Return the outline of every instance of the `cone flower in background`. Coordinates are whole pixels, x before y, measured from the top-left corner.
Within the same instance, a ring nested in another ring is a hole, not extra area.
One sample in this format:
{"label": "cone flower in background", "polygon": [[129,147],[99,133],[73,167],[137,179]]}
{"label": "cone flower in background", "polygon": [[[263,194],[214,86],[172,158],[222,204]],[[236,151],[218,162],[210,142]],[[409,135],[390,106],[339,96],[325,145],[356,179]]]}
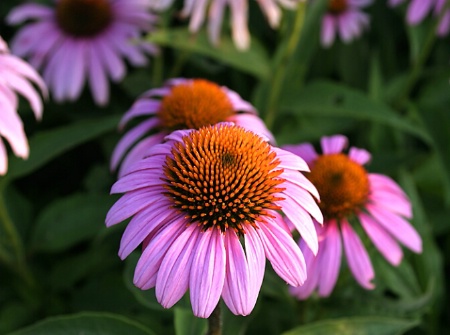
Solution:
{"label": "cone flower in background", "polygon": [[321,37],[321,44],[325,47],[330,47],[334,42],[338,34],[343,42],[348,43],[361,36],[364,30],[369,27],[370,19],[368,15],[362,11],[362,8],[369,6],[374,0],[329,0],[328,9],[322,18]]}
{"label": "cone flower in background", "polygon": [[168,80],[163,87],[152,89],[143,94],[124,115],[118,128],[123,129],[130,120],[140,116],[149,117],[127,132],[117,145],[113,153],[111,161],[111,169],[116,170],[120,164],[119,177],[125,173],[130,165],[144,156],[150,147],[161,142],[171,131],[179,129],[197,129],[203,126],[211,125],[225,121],[232,122],[267,138],[270,142],[274,142],[273,136],[259,117],[254,107],[248,102],[244,100],[235,92],[225,87],[203,79],[191,79],[179,78]]}
{"label": "cone flower in background", "polygon": [[75,101],[80,95],[86,81],[88,82],[95,102],[99,105],[106,105],[109,101],[109,80],[117,82],[123,79],[126,73],[125,59],[134,66],[143,66],[147,64],[147,55],[156,53],[156,47],[148,43],[140,41],[141,34],[151,31],[157,17],[149,12],[149,1],[109,0],[56,0],[53,7],[31,3],[21,5],[13,9],[7,17],[7,23],[15,25],[30,20],[19,31],[11,43],[12,52],[21,57],[29,59],[30,64],[43,73],[43,77],[49,88],[55,101]]}
{"label": "cone flower in background", "polygon": [[305,256],[308,278],[302,287],[291,287],[291,293],[300,299],[307,299],[315,289],[321,297],[326,297],[331,293],[336,283],[341,263],[342,251],[342,244],[349,268],[359,284],[366,289],[373,289],[374,271],[368,254],[360,238],[353,228],[353,224],[360,224],[371,241],[388,262],[395,266],[400,264],[403,254],[400,243],[417,254],[423,250],[421,238],[413,227],[407,220],[412,217],[411,203],[399,186],[390,178],[384,175],[366,172],[364,166],[371,158],[370,153],[363,149],[351,147],[347,155],[343,151],[347,145],[347,137],[340,135],[321,138],[322,154],[317,153],[312,144],[287,145],[282,148],[296,154],[307,162],[311,170],[306,176],[318,189],[321,199],[319,206],[324,216],[324,226],[316,225],[319,238],[319,251],[315,257],[305,241],[300,240],[299,244]]}
{"label": "cone flower in background", "polygon": [[24,131],[23,124],[17,112],[18,106],[18,98],[16,93],[18,93],[27,99],[37,119],[41,119],[43,110],[42,102],[38,92],[32,84],[37,85],[43,95],[47,97],[47,89],[42,79],[39,75],[31,66],[21,59],[11,54],[5,41],[0,36],[0,136],[0,175],[6,174],[8,167],[8,161],[7,150],[3,142],[1,137],[6,139],[15,155],[24,159],[28,158],[29,152],[28,140]]}
{"label": "cone flower in background", "polygon": [[[248,0],[186,0],[180,15],[185,18],[190,17],[189,30],[193,33],[198,32],[205,20],[206,12],[208,16],[208,32],[209,38],[213,44],[218,45],[220,38],[220,33],[226,8],[230,7],[230,22],[232,33],[232,37],[235,44],[239,49],[247,49],[250,44],[250,34],[248,30]],[[257,0],[257,2],[272,28],[277,28],[280,24],[282,13],[280,6],[287,9],[295,9],[297,5],[306,0]],[[152,8],[159,11],[167,9],[173,2],[173,0],[152,0]]]}
{"label": "cone flower in background", "polygon": [[[439,23],[436,31],[438,36],[445,36],[449,34],[450,28],[450,8],[445,9],[446,0],[411,0],[408,6],[406,15],[406,19],[409,25],[416,25],[422,22],[428,15],[432,13],[434,17],[440,16],[442,11],[445,10],[442,17],[441,21]],[[389,0],[389,5],[393,6],[397,6],[406,1],[404,0]]]}
{"label": "cone flower in background", "polygon": [[143,252],[135,269],[134,284],[144,290],[155,287],[157,300],[166,308],[170,308],[189,290],[194,315],[207,319],[215,308],[221,297],[232,312],[237,315],[248,315],[254,308],[264,276],[266,257],[270,262],[275,272],[289,284],[295,286],[302,285],[306,278],[306,269],[303,255],[278,211],[283,212],[299,232],[313,253],[317,252],[318,242],[311,215],[317,222],[322,222],[322,214],[313,197],[318,198],[317,190],[299,171],[309,171],[303,159],[286,151],[272,146],[263,138],[250,131],[229,123],[221,123],[196,130],[178,130],[168,135],[164,143],[153,146],[146,157],[136,162],[112,187],[111,193],[125,193],[112,207],[106,216],[106,225],[110,226],[131,218],[125,230],[120,245],[119,256],[123,259],[143,243]]}

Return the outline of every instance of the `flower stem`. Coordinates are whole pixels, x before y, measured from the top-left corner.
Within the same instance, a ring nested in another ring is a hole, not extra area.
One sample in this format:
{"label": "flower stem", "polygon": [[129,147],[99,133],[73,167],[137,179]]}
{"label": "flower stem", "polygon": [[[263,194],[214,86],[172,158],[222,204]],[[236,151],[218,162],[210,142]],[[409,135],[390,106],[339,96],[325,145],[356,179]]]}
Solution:
{"label": "flower stem", "polygon": [[12,246],[13,251],[15,255],[15,259],[11,259],[8,255],[3,247],[0,247],[0,259],[5,261],[15,272],[17,272],[28,285],[33,286],[34,284],[34,280],[29,269],[25,259],[25,255],[23,245],[21,239],[17,230],[10,216],[5,202],[4,191],[4,187],[0,187],[0,222]]}
{"label": "flower stem", "polygon": [[306,4],[300,3],[297,9],[292,32],[281,56],[279,62],[276,62],[275,71],[268,100],[268,106],[266,111],[265,122],[268,128],[271,128],[275,120],[278,102],[283,83],[289,63],[289,61],[296,49],[299,41],[304,21]]}
{"label": "flower stem", "polygon": [[207,335],[221,335],[222,333],[222,322],[221,315],[220,300],[219,302],[214,310],[208,319],[208,330]]}

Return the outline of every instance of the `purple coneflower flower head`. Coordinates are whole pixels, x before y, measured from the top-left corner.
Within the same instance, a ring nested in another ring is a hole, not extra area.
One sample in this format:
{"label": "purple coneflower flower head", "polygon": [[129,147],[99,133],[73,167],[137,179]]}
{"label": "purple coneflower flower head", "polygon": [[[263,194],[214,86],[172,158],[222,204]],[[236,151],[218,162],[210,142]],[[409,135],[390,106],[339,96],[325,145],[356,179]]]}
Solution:
{"label": "purple coneflower flower head", "polygon": [[[181,12],[182,17],[190,17],[189,30],[194,33],[198,31],[204,23],[206,12],[208,12],[208,34],[210,39],[213,44],[218,45],[222,23],[226,7],[229,7],[231,12],[230,18],[230,22],[232,30],[232,37],[236,46],[240,49],[248,49],[250,42],[250,34],[248,30],[248,0],[185,0],[183,8]],[[294,9],[301,2],[306,0],[256,0],[272,28],[278,28],[282,14],[281,6],[288,9]],[[173,2],[173,0],[152,0],[154,10],[161,10],[167,9]]]}
{"label": "purple coneflower flower head", "polygon": [[300,247],[304,253],[308,271],[308,278],[302,287],[291,288],[291,293],[301,299],[307,298],[316,288],[319,295],[325,297],[331,293],[336,283],[340,267],[343,247],[349,268],[360,285],[368,290],[373,288],[374,271],[368,254],[360,238],[354,230],[354,225],[360,224],[371,241],[388,262],[395,266],[401,262],[403,254],[400,244],[417,253],[422,252],[422,244],[420,236],[407,220],[412,217],[411,205],[405,193],[391,178],[380,174],[368,173],[364,167],[371,157],[370,153],[363,149],[351,147],[347,155],[343,151],[347,144],[347,138],[341,135],[330,136],[321,139],[322,154],[318,154],[311,144],[288,145],[283,148],[296,154],[307,162],[311,170],[306,177],[316,186],[321,198],[319,206],[324,216],[324,226],[316,225],[319,238],[319,251],[316,258],[303,240],[299,242]]}
{"label": "purple coneflower flower head", "polygon": [[33,21],[21,28],[11,43],[12,52],[21,57],[27,58],[32,66],[41,71],[55,101],[74,101],[80,96],[84,83],[88,82],[95,102],[99,105],[106,105],[109,100],[109,79],[114,82],[120,81],[126,75],[126,66],[125,59],[134,66],[143,66],[147,64],[147,56],[156,52],[155,47],[149,43],[138,41],[142,33],[151,31],[156,19],[149,11],[149,1],[113,0],[56,0],[54,7],[29,3],[17,7],[8,14],[7,21],[11,24],[19,24],[29,20]]}
{"label": "purple coneflower flower head", "polygon": [[[416,25],[422,22],[428,15],[432,13],[436,17],[442,16],[441,20],[438,25],[437,30],[437,35],[441,36],[445,36],[449,33],[450,29],[450,8],[445,8],[446,0],[411,0],[407,10],[406,19],[409,25]],[[398,6],[406,0],[389,0],[389,5],[394,6]],[[445,13],[441,12],[445,9]]]}
{"label": "purple coneflower flower head", "polygon": [[131,217],[123,235],[120,245],[119,256],[124,259],[143,242],[143,251],[135,269],[134,284],[144,290],[155,287],[157,300],[166,308],[170,308],[189,290],[193,311],[196,316],[206,318],[211,314],[221,298],[235,315],[248,315],[254,307],[263,280],[266,258],[270,261],[275,272],[290,285],[297,286],[302,284],[306,278],[304,258],[288,227],[278,211],[284,212],[300,233],[313,252],[317,251],[318,243],[312,217],[318,222],[322,222],[322,215],[313,197],[318,198],[317,189],[298,171],[309,171],[303,159],[284,150],[271,146],[264,138],[231,123],[221,123],[196,130],[181,130],[171,133],[164,143],[153,146],[146,157],[135,163],[127,173],[113,185],[111,193],[125,193],[112,207],[106,216],[106,225],[111,226]]}
{"label": "purple coneflower flower head", "polygon": [[[5,41],[0,36],[0,135],[8,141],[15,155],[24,159],[28,158],[29,152],[29,148],[27,139],[21,119],[17,113],[18,103],[18,99],[16,93],[18,93],[27,99],[37,119],[41,119],[43,110],[42,102],[38,92],[32,84],[37,85],[45,97],[47,94],[47,90],[43,80],[31,66],[21,59],[11,54]],[[6,174],[8,167],[7,150],[0,136],[0,175]]]}
{"label": "purple coneflower flower head", "polygon": [[263,122],[257,115],[255,108],[249,103],[241,98],[239,94],[225,87],[203,79],[190,79],[179,78],[168,80],[163,87],[152,89],[143,94],[125,114],[120,123],[119,128],[123,129],[128,122],[135,117],[142,116],[148,118],[127,132],[117,145],[113,153],[111,161],[111,169],[115,170],[121,162],[119,176],[123,175],[130,165],[144,156],[148,148],[163,141],[164,137],[174,130],[181,129],[195,129],[225,121],[234,123],[269,139],[272,143],[275,141],[272,135]]}
{"label": "purple coneflower flower head", "polygon": [[373,0],[329,0],[328,5],[328,9],[322,19],[321,38],[321,42],[324,47],[329,47],[335,42],[336,35],[340,35],[343,42],[348,43],[361,36],[365,28],[368,28],[370,20],[368,15],[360,10],[363,8],[371,4]]}

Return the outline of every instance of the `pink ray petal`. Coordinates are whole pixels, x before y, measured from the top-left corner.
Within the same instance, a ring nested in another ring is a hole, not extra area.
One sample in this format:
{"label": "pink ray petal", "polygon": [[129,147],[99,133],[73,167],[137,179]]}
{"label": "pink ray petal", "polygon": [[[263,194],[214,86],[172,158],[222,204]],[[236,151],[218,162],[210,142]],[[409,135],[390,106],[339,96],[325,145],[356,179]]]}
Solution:
{"label": "pink ray petal", "polygon": [[371,281],[374,279],[374,271],[369,257],[365,248],[360,239],[348,222],[344,220],[341,223],[341,229],[344,245],[344,249],[350,270],[360,285],[366,289],[373,289],[374,285]]}
{"label": "pink ray petal", "polygon": [[174,220],[171,224],[167,224],[158,231],[149,242],[143,252],[136,266],[133,282],[136,286],[144,290],[155,287],[159,270],[163,260],[168,250],[176,239],[184,232],[186,231],[186,224],[181,220]]}
{"label": "pink ray petal", "polygon": [[193,258],[192,263],[192,269],[190,273],[189,284],[191,302],[194,315],[203,318],[208,318],[219,302],[222,292],[225,280],[226,254],[223,236],[220,230],[212,228],[212,230],[201,232],[199,238]]}
{"label": "pink ray petal", "polygon": [[348,141],[346,137],[342,135],[333,135],[335,136],[323,137],[321,139],[321,145],[323,153],[324,154],[333,154],[342,152],[347,145]]}
{"label": "pink ray petal", "polygon": [[321,275],[318,281],[318,292],[320,296],[325,297],[329,296],[335,286],[339,273],[341,262],[342,249],[340,233],[337,223],[333,221],[327,223],[326,237],[319,245],[319,251],[318,258],[319,256],[318,266],[321,270]]}
{"label": "pink ray petal", "polygon": [[168,308],[172,307],[175,303],[179,301],[186,292],[188,288],[190,279],[191,267],[195,253],[194,251],[199,249],[197,247],[200,242],[201,229],[195,225],[189,225],[178,237],[171,245],[164,257],[157,275],[155,290],[157,300],[163,307]]}
{"label": "pink ray petal", "polygon": [[266,255],[276,273],[288,283],[293,286],[302,285],[307,278],[305,260],[298,246],[289,234],[277,224],[268,219],[266,224],[260,224],[257,232],[263,244]]}

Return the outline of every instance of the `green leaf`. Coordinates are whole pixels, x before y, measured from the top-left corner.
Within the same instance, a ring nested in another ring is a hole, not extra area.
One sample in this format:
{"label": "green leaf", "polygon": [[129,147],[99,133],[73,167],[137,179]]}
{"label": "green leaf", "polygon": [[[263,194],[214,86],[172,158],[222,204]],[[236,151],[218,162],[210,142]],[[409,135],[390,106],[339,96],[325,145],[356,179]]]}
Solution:
{"label": "green leaf", "polygon": [[411,265],[405,258],[399,266],[393,266],[386,261],[381,257],[374,257],[373,262],[382,283],[395,293],[404,298],[412,298],[420,295],[421,289]]}
{"label": "green leaf", "polygon": [[72,124],[63,126],[55,129],[40,132],[30,139],[29,143],[30,149],[30,154],[28,160],[23,160],[14,156],[10,157],[9,170],[6,178],[12,179],[22,177],[38,169],[51,160],[79,145],[95,138],[117,127],[119,116],[110,116],[106,117],[80,121]]}
{"label": "green leaf", "polygon": [[401,334],[410,329],[416,326],[419,322],[415,320],[408,320],[380,317],[355,317],[353,318],[346,318],[327,320],[311,323],[307,325],[295,328],[282,334],[283,335],[323,335],[327,334],[340,335],[388,335]]}
{"label": "green leaf", "polygon": [[329,2],[326,0],[322,0],[320,1],[314,1],[307,4],[305,20],[303,24],[299,41],[291,58],[289,67],[285,81],[285,86],[297,83],[301,85],[304,78],[311,65],[311,59],[315,56],[320,45],[320,40],[321,20]]}
{"label": "green leaf", "polygon": [[175,331],[176,335],[192,335],[205,334],[207,329],[207,320],[199,318],[194,316],[192,310],[183,308],[176,307],[174,310],[174,315]]}
{"label": "green leaf", "polygon": [[448,131],[450,128],[450,119],[448,116],[448,110],[439,108],[431,107],[428,108],[424,107],[420,108],[419,112],[424,123],[432,140],[432,144],[437,155],[437,161],[438,161],[442,176],[441,181],[441,185],[444,189],[445,193],[445,201],[447,206],[450,206],[450,145],[449,147],[450,139]]}
{"label": "green leaf", "polygon": [[148,41],[160,45],[178,49],[190,53],[195,53],[210,57],[241,71],[251,74],[260,79],[266,79],[269,74],[269,63],[267,54],[264,48],[258,42],[255,38],[252,39],[250,49],[243,51],[237,50],[232,41],[228,36],[222,36],[219,46],[212,46],[206,34],[203,30],[195,35],[183,28],[169,30],[159,30],[149,35]]}
{"label": "green leaf", "polygon": [[324,81],[316,81],[301,90],[297,91],[285,90],[280,99],[280,106],[284,113],[294,113],[298,116],[302,116],[306,115],[317,116],[356,119],[362,121],[364,120],[384,124],[414,135],[429,143],[430,140],[428,134],[421,128],[410,121],[397,115],[390,107],[380,102],[374,101],[361,92],[332,82]]}
{"label": "green leaf", "polygon": [[122,316],[108,313],[100,313],[86,312],[84,313],[48,318],[34,325],[8,335],[82,335],[122,335],[126,334],[141,335],[153,335],[154,333],[142,325],[132,320]]}
{"label": "green leaf", "polygon": [[414,257],[418,278],[424,288],[432,286],[434,290],[433,294],[438,298],[442,298],[445,280],[444,275],[442,270],[444,267],[443,257],[437,244],[426,212],[413,178],[407,171],[401,171],[400,176],[402,184],[410,198],[414,212],[414,216],[412,222],[422,239],[422,247],[423,253]]}
{"label": "green leaf", "polygon": [[116,199],[108,195],[82,194],[76,194],[65,198],[56,200],[43,210],[37,220],[35,229],[32,238],[32,247],[40,251],[57,252],[68,248],[80,242],[96,235],[100,230],[105,229],[104,222],[107,212]]}

